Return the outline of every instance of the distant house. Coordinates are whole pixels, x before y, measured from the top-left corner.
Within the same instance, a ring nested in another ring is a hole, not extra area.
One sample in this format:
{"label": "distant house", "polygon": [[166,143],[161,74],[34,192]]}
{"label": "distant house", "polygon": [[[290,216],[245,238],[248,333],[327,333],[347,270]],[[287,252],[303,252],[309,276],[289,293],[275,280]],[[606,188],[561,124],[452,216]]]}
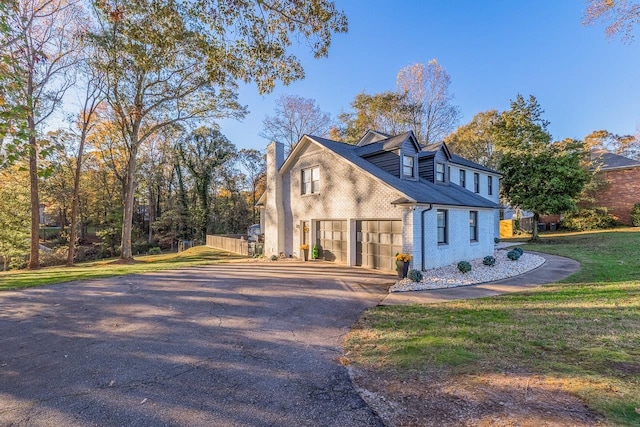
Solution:
{"label": "distant house", "polygon": [[451,153],[443,142],[422,148],[411,131],[395,136],[369,130],[356,146],[314,136],[304,135],[285,161],[283,144],[273,143],[267,147],[267,190],[258,203],[262,207],[261,224],[265,234],[265,255],[300,256],[300,245],[318,246],[321,258],[348,265],[387,270],[395,269],[395,253],[406,252],[413,256],[412,267],[423,270],[493,254],[494,238],[499,234],[499,173]]}
{"label": "distant house", "polygon": [[594,167],[602,173],[604,179],[607,183],[607,187],[602,191],[598,192],[596,198],[595,205],[608,208],[610,213],[618,217],[619,222],[626,225],[631,225],[631,210],[634,204],[640,203],[640,162],[617,154],[611,153],[605,150],[593,150],[591,156],[594,163]]}

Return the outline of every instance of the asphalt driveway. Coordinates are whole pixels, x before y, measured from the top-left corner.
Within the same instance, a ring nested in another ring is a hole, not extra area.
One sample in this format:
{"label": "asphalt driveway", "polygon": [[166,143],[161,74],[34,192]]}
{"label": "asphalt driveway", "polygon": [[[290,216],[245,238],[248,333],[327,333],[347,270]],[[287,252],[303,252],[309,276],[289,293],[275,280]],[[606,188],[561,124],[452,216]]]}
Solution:
{"label": "asphalt driveway", "polygon": [[241,426],[375,426],[383,424],[353,389],[347,371],[340,363],[342,337],[364,308],[378,304],[386,295],[385,287],[393,283],[395,277],[363,270],[316,263],[227,264],[63,284],[0,294],[0,425],[39,426]]}

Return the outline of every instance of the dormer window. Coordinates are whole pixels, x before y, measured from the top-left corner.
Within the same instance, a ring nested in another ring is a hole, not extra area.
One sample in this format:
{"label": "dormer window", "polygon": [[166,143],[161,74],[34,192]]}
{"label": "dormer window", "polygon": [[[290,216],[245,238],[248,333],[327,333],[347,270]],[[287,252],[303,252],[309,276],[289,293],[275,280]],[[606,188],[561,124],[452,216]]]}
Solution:
{"label": "dormer window", "polygon": [[445,164],[441,163],[436,163],[436,181],[439,182],[445,182]]}
{"label": "dormer window", "polygon": [[304,196],[304,194],[312,194],[319,193],[320,189],[320,180],[319,167],[316,166],[312,168],[302,169],[302,187],[301,192]]}
{"label": "dormer window", "polygon": [[403,158],[403,176],[406,177],[413,178],[414,176],[414,157],[412,156],[404,155]]}

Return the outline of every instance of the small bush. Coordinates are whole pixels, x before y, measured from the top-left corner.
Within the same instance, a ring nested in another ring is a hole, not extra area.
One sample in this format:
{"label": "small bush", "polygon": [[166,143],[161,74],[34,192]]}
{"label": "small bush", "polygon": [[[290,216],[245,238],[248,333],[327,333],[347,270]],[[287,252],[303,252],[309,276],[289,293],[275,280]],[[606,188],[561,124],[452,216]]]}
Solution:
{"label": "small bush", "polygon": [[42,251],[40,254],[40,265],[45,267],[52,266],[63,265],[66,263],[68,255],[68,247],[59,247],[48,251]]}
{"label": "small bush", "polygon": [[495,237],[494,239],[494,243],[496,244],[500,243],[501,239],[499,237]]}
{"label": "small bush", "polygon": [[149,249],[149,255],[160,255],[162,252],[160,248],[161,247],[153,247]]}
{"label": "small bush", "polygon": [[483,258],[483,265],[488,266],[494,266],[496,262],[496,261],[495,257],[491,256],[487,256]]}
{"label": "small bush", "polygon": [[616,217],[608,212],[607,208],[594,208],[590,209],[580,209],[574,212],[565,215],[561,223],[562,227],[570,231],[586,231],[611,228],[615,226],[617,221]]}
{"label": "small bush", "polygon": [[632,225],[636,227],[640,227],[640,203],[636,203],[633,207],[631,211],[631,217]]}
{"label": "small bush", "polygon": [[273,254],[270,258],[271,261],[276,261],[278,260],[278,256],[274,254],[274,256]]}
{"label": "small bush", "polygon": [[423,277],[422,273],[418,270],[413,269],[409,271],[407,276],[411,281],[416,282],[421,282],[423,278]]}
{"label": "small bush", "polygon": [[466,261],[460,261],[457,265],[458,270],[464,273],[470,272],[472,269],[472,267],[470,263]]}
{"label": "small bush", "polygon": [[518,247],[511,248],[513,249],[511,250],[516,251],[518,252],[520,256],[524,253],[524,250],[522,248]]}
{"label": "small bush", "polygon": [[515,250],[510,250],[507,254],[507,258],[513,261],[517,261],[521,256],[522,255],[519,251]]}

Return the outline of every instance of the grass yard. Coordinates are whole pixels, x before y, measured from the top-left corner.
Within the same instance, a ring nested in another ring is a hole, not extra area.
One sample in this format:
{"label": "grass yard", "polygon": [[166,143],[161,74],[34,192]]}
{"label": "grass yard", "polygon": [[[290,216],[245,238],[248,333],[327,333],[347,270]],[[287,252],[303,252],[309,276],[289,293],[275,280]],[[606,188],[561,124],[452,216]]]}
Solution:
{"label": "grass yard", "polygon": [[187,250],[183,252],[149,256],[135,257],[135,264],[118,264],[113,260],[109,260],[80,263],[73,267],[51,267],[33,271],[27,270],[0,272],[0,290],[24,288],[85,279],[101,278],[153,271],[208,264],[244,258],[238,255],[204,246],[199,246]]}
{"label": "grass yard", "polygon": [[601,423],[612,425],[640,425],[640,229],[626,229],[609,232],[578,233],[544,237],[540,243],[526,245],[524,250],[533,250],[571,257],[582,262],[582,269],[562,282],[520,293],[476,300],[416,306],[392,307],[379,307],[366,311],[346,340],[347,354],[354,366],[379,372],[393,372],[399,379],[423,375],[435,377],[459,384],[510,375],[542,381],[542,386],[554,388],[581,399],[589,410],[599,415]]}

